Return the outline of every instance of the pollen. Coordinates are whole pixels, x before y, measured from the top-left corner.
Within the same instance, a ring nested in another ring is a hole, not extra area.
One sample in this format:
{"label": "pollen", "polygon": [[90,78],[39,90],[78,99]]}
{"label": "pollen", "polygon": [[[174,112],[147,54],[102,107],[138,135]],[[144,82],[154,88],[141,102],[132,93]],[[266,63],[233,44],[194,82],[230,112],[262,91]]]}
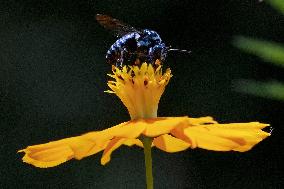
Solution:
{"label": "pollen", "polygon": [[113,66],[113,74],[108,74],[113,80],[108,81],[108,85],[111,90],[105,92],[116,94],[127,108],[130,114],[131,119],[146,118],[153,118],[157,117],[158,104],[167,84],[168,84],[171,77],[172,77],[170,69],[162,70],[162,66],[160,63],[156,68],[156,63],[153,68],[152,64],[143,63],[140,67],[135,65],[131,66],[125,66],[121,69]]}

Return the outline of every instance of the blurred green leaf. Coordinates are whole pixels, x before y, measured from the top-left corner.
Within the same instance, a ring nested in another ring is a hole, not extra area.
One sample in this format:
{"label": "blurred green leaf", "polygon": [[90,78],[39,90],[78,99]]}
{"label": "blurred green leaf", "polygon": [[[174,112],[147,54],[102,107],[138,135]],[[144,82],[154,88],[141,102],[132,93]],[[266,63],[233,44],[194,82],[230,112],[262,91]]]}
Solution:
{"label": "blurred green leaf", "polygon": [[269,3],[271,6],[278,10],[282,13],[284,14],[284,0],[266,0],[265,2]]}
{"label": "blurred green leaf", "polygon": [[234,82],[234,88],[236,91],[244,93],[249,94],[256,96],[267,98],[284,101],[284,84],[277,81],[263,82],[256,81],[250,80],[239,80]]}
{"label": "blurred green leaf", "polygon": [[266,61],[276,64],[276,65],[284,67],[284,47],[279,44],[262,40],[258,40],[241,36],[238,36],[234,38],[233,43],[235,46],[247,52],[255,55],[261,58]]}

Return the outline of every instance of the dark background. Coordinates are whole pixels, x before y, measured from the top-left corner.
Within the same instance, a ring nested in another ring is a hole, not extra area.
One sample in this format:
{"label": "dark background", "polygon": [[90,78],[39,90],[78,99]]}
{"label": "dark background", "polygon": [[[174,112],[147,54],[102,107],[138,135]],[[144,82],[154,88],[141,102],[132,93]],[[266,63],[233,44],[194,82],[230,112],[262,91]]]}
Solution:
{"label": "dark background", "polygon": [[181,116],[186,115],[197,117],[210,115],[220,122],[243,122],[258,121],[272,124],[274,130],[273,135],[246,153],[226,152],[215,152],[198,149],[172,154],[165,153],[157,149],[153,150],[154,180],[156,189],[213,188],[281,188],[283,184],[283,140],[284,102],[260,98],[238,93],[233,90],[233,82],[239,79],[251,79],[262,80],[281,79],[284,70],[265,63],[256,57],[244,53],[232,46],[232,37],[236,35],[250,36],[284,43],[284,18],[267,4],[254,0],[239,0],[207,1],[201,0],[179,1],[170,0],[152,1],[137,0],[113,1],[76,0],[72,1],[54,0],[28,0],[22,1],[2,0],[0,7],[0,78],[1,84],[0,103],[0,188],[145,188],[143,149],[123,147],[114,152],[111,162],[105,166],[100,165],[101,153],[79,161],[73,160],[54,168],[40,169],[21,162],[22,154],[16,154],[17,150],[33,144],[37,144],[85,133],[89,131],[104,129],[130,119],[126,109],[116,96],[104,93],[107,88],[107,75],[110,71],[110,66],[105,63],[104,57],[107,50],[116,39],[95,21],[95,14],[101,13],[110,15],[138,28],[150,28],[157,31],[166,43],[178,48],[192,50],[192,55],[170,54],[165,65],[171,68],[174,76],[160,102],[159,116]]}

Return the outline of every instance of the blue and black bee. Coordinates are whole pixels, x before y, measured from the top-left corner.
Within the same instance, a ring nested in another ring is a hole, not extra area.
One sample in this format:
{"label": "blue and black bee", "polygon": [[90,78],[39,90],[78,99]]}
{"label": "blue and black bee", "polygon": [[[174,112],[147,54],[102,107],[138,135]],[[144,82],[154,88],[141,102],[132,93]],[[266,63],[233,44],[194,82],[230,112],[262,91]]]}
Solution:
{"label": "blue and black bee", "polygon": [[121,68],[125,65],[139,65],[144,62],[150,63],[154,65],[157,59],[161,64],[165,61],[168,52],[171,51],[190,52],[186,50],[172,49],[166,46],[161,39],[158,33],[152,30],[147,29],[139,30],[107,15],[97,14],[96,19],[101,25],[107,29],[111,30],[117,37],[120,37],[110,48],[107,52],[106,57],[106,61],[110,64],[115,66]]}

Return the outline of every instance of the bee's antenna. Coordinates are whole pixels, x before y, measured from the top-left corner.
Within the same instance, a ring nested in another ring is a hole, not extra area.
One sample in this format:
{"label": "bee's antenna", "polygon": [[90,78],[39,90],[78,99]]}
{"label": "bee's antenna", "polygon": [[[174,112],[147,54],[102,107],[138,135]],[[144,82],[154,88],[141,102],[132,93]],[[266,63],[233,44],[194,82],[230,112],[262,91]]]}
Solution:
{"label": "bee's antenna", "polygon": [[190,54],[191,52],[192,51],[181,49],[171,48],[171,46],[167,47],[167,49],[168,53],[170,51],[177,51],[178,52]]}
{"label": "bee's antenna", "polygon": [[170,51],[176,51],[184,53],[186,53],[190,54],[191,52],[192,51],[181,49],[174,49],[170,48],[172,49],[168,49],[168,53]]}

